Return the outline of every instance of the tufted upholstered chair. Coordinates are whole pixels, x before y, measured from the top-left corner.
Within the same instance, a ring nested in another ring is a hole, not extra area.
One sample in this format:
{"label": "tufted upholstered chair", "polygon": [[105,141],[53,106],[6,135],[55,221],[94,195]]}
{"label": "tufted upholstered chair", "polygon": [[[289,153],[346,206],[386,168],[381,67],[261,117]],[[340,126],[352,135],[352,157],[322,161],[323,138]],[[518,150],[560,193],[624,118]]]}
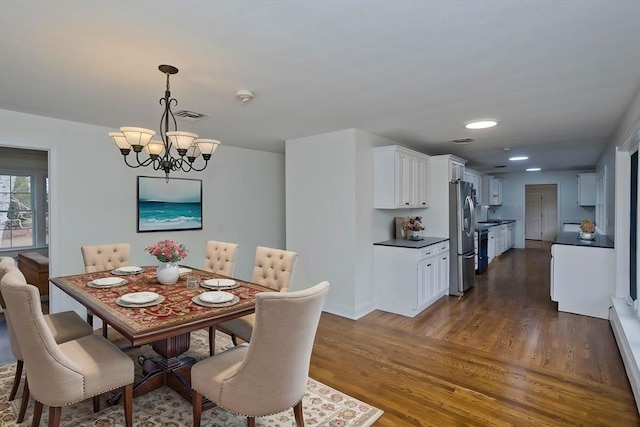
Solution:
{"label": "tufted upholstered chair", "polygon": [[322,309],[330,284],[325,281],[307,289],[293,292],[264,292],[256,295],[256,313],[255,326],[251,342],[230,349],[196,363],[191,370],[193,397],[193,427],[200,426],[203,396],[225,409],[247,417],[247,426],[255,426],[255,417],[271,415],[293,407],[297,427],[303,426],[302,398],[305,394],[311,354]]}
{"label": "tufted upholstered chair", "polygon": [[25,384],[29,389],[35,400],[32,425],[37,426],[40,421],[43,405],[49,406],[49,426],[59,427],[61,415],[61,407],[117,389],[124,387],[124,407],[126,426],[132,427],[132,407],[134,372],[134,362],[110,342],[101,336],[93,334],[59,344],[55,340],[42,312],[39,292],[36,287],[22,282],[17,274],[10,272],[5,274],[0,284],[0,289],[7,303],[7,310],[20,348],[23,354],[27,377]]}
{"label": "tufted upholstered chair", "polygon": [[[255,261],[251,281],[253,283],[268,287],[275,291],[282,292],[288,291],[296,263],[298,254],[295,252],[258,246],[256,250]],[[235,345],[237,345],[237,336],[246,342],[250,342],[255,317],[254,313],[240,318],[229,320],[218,325],[218,329],[230,335]],[[215,337],[210,335],[210,340],[215,341]]]}
{"label": "tufted upholstered chair", "polygon": [[[235,258],[239,244],[215,241],[208,241],[206,248],[205,259],[203,269],[209,271],[225,276],[232,277],[235,266]],[[213,355],[215,351],[215,326],[208,327],[210,355]]]}
{"label": "tufted upholstered chair", "polygon": [[[44,319],[56,342],[61,343],[89,335],[93,333],[91,326],[82,319],[74,311],[68,311],[52,314],[44,315]],[[2,306],[5,313],[10,344],[12,352],[17,361],[13,384],[8,399],[9,401],[14,400],[22,375],[24,360],[9,313],[6,309],[6,305],[3,299]],[[6,274],[13,276],[13,280],[22,284],[27,284],[25,277],[22,273],[15,265],[15,261],[10,257],[0,257],[0,284]],[[20,423],[24,420],[29,399],[29,390],[27,386],[24,386],[22,400],[18,416],[17,422]]]}
{"label": "tufted upholstered chair", "polygon": [[130,244],[126,243],[121,243],[117,244],[110,244],[86,246],[81,247],[86,273],[91,273],[99,271],[104,271],[116,269],[116,268],[129,265],[130,251]]}
{"label": "tufted upholstered chair", "polygon": [[[117,244],[110,244],[82,246],[81,250],[85,267],[85,272],[90,273],[110,270],[129,265],[130,251],[130,243],[119,243]],[[87,311],[87,322],[93,325],[93,312]],[[107,338],[107,324],[103,322],[103,336]]]}
{"label": "tufted upholstered chair", "polygon": [[230,243],[215,241],[208,241],[206,247],[205,260],[203,268],[205,270],[229,277],[233,275],[235,264],[235,257],[239,245]]}

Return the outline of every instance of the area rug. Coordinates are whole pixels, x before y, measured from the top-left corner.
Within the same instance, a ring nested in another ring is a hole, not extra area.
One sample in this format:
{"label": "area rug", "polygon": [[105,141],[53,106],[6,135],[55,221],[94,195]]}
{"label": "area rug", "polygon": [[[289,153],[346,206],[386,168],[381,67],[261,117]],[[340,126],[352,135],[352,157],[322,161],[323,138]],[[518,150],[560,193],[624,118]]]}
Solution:
{"label": "area rug", "polygon": [[[303,399],[305,426],[324,427],[364,427],[372,425],[384,412],[310,378],[307,383],[307,391]],[[192,427],[192,405],[168,387],[163,387],[138,397],[133,400],[133,424],[138,427]],[[124,427],[124,413],[122,404],[107,407],[104,396],[101,402],[103,410],[94,414],[91,399],[63,408],[61,426],[86,427]],[[19,397],[11,402],[7,401],[15,370],[15,364],[0,367],[0,426],[4,427],[13,426],[30,427],[33,410],[32,398],[24,422],[17,425],[16,419],[20,403]],[[246,418],[235,415],[219,408],[203,411],[201,426],[206,427],[227,427],[246,426]],[[185,354],[198,359],[208,357],[208,333],[203,330],[192,333],[190,350]],[[257,418],[256,425],[266,427],[287,426],[295,426],[293,411],[287,410],[275,415]],[[150,346],[143,346],[137,349],[126,351],[135,362],[142,355],[154,356]],[[228,336],[217,332],[216,353],[232,345]],[[48,408],[44,407],[41,425],[48,425]],[[140,375],[141,369],[136,362],[136,374]],[[22,386],[17,393],[21,396]]]}

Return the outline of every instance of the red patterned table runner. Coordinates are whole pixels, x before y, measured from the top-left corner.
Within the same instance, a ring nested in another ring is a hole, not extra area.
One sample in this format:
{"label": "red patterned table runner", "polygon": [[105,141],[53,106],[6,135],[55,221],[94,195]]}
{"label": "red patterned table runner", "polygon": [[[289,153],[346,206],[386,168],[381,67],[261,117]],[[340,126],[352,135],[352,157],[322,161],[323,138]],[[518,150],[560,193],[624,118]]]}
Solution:
{"label": "red patterned table runner", "polygon": [[[111,272],[100,272],[64,277],[52,278],[51,281],[67,293],[92,309],[97,316],[105,317],[107,313],[124,322],[134,336],[183,325],[244,310],[251,310],[255,305],[255,294],[270,289],[236,279],[240,287],[224,291],[232,293],[240,298],[240,303],[227,307],[215,308],[200,306],[192,301],[192,297],[211,290],[202,288],[193,291],[186,288],[186,276],[181,276],[175,285],[163,285],[157,282],[155,267],[144,267],[144,272],[136,275],[118,276],[128,281],[127,285],[103,289],[90,287],[86,285],[93,280],[112,276]],[[156,292],[164,297],[164,302],[154,306],[141,308],[125,308],[116,304],[116,299],[125,294],[142,291]],[[213,278],[228,278],[214,273],[193,269],[193,274],[199,275],[201,281]]]}

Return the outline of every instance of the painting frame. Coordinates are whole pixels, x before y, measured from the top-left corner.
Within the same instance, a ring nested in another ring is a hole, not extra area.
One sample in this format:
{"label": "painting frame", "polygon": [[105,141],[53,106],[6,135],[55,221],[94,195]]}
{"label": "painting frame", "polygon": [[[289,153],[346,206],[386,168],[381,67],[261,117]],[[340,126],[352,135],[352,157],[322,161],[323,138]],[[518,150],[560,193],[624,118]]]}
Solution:
{"label": "painting frame", "polygon": [[164,177],[138,176],[137,181],[136,206],[137,210],[137,233],[169,231],[203,230],[202,180],[198,179],[176,178],[165,179]]}

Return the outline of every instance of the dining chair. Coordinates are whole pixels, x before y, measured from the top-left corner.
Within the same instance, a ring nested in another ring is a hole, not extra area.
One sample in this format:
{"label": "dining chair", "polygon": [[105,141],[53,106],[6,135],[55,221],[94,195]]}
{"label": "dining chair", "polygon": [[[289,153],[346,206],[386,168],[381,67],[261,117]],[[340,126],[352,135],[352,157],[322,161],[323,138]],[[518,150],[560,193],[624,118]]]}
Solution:
{"label": "dining chair", "polygon": [[0,283],[0,289],[6,301],[8,314],[24,359],[26,371],[25,389],[27,388],[35,400],[32,426],[39,426],[43,405],[49,406],[49,427],[59,427],[61,417],[61,407],[75,403],[93,397],[95,410],[98,395],[124,387],[124,410],[126,427],[132,427],[132,408],[134,373],[134,362],[113,344],[100,335],[92,334],[62,343],[57,343],[45,320],[40,302],[40,294],[36,287],[23,282],[20,276],[14,272],[7,272]]}
{"label": "dining chair", "polygon": [[[213,272],[225,276],[232,277],[235,267],[235,258],[239,245],[232,243],[216,241],[207,241],[203,270]],[[215,326],[208,326],[210,356],[215,353]]]}
{"label": "dining chair", "polygon": [[205,259],[203,269],[218,274],[229,277],[233,275],[237,250],[239,246],[238,244],[215,241],[208,241],[206,247]]}
{"label": "dining chair", "polygon": [[[298,254],[295,252],[259,246],[256,249],[255,259],[251,282],[267,287],[275,291],[282,292],[288,291],[296,263]],[[238,345],[237,338],[241,338],[244,342],[249,342],[251,338],[255,317],[254,313],[242,317],[223,322],[217,325],[217,329],[230,335],[235,346]],[[209,338],[215,342],[215,336]]]}
{"label": "dining chair", "polygon": [[191,368],[193,413],[193,427],[200,427],[203,396],[225,410],[247,417],[248,427],[255,426],[255,418],[275,414],[293,407],[296,425],[300,427],[304,426],[302,399],[306,390],[310,360],[314,341],[325,298],[330,284],[324,281],[308,289],[291,292],[264,292],[256,295],[256,316],[252,339],[249,343],[234,347],[198,362]]}
{"label": "dining chair", "polygon": [[[44,315],[44,319],[56,342],[61,343],[89,335],[93,333],[92,327],[73,311],[66,311],[57,313]],[[11,350],[16,360],[16,368],[12,387],[8,399],[10,401],[14,400],[21,380],[24,363],[22,352],[18,343],[12,321],[3,298],[2,300],[2,307],[5,317]],[[6,274],[15,275],[14,280],[23,284],[27,284],[25,277],[16,265],[14,259],[10,257],[0,257],[0,284]],[[23,422],[29,398],[29,392],[28,387],[24,386],[23,391],[22,400],[18,415],[17,422]]]}
{"label": "dining chair", "polygon": [[[130,243],[118,243],[116,244],[86,245],[81,247],[82,254],[86,273],[91,273],[101,271],[109,271],[121,267],[129,265],[130,253]],[[87,322],[93,326],[93,313],[87,309]],[[108,325],[103,321],[102,335],[107,338],[108,333]]]}

